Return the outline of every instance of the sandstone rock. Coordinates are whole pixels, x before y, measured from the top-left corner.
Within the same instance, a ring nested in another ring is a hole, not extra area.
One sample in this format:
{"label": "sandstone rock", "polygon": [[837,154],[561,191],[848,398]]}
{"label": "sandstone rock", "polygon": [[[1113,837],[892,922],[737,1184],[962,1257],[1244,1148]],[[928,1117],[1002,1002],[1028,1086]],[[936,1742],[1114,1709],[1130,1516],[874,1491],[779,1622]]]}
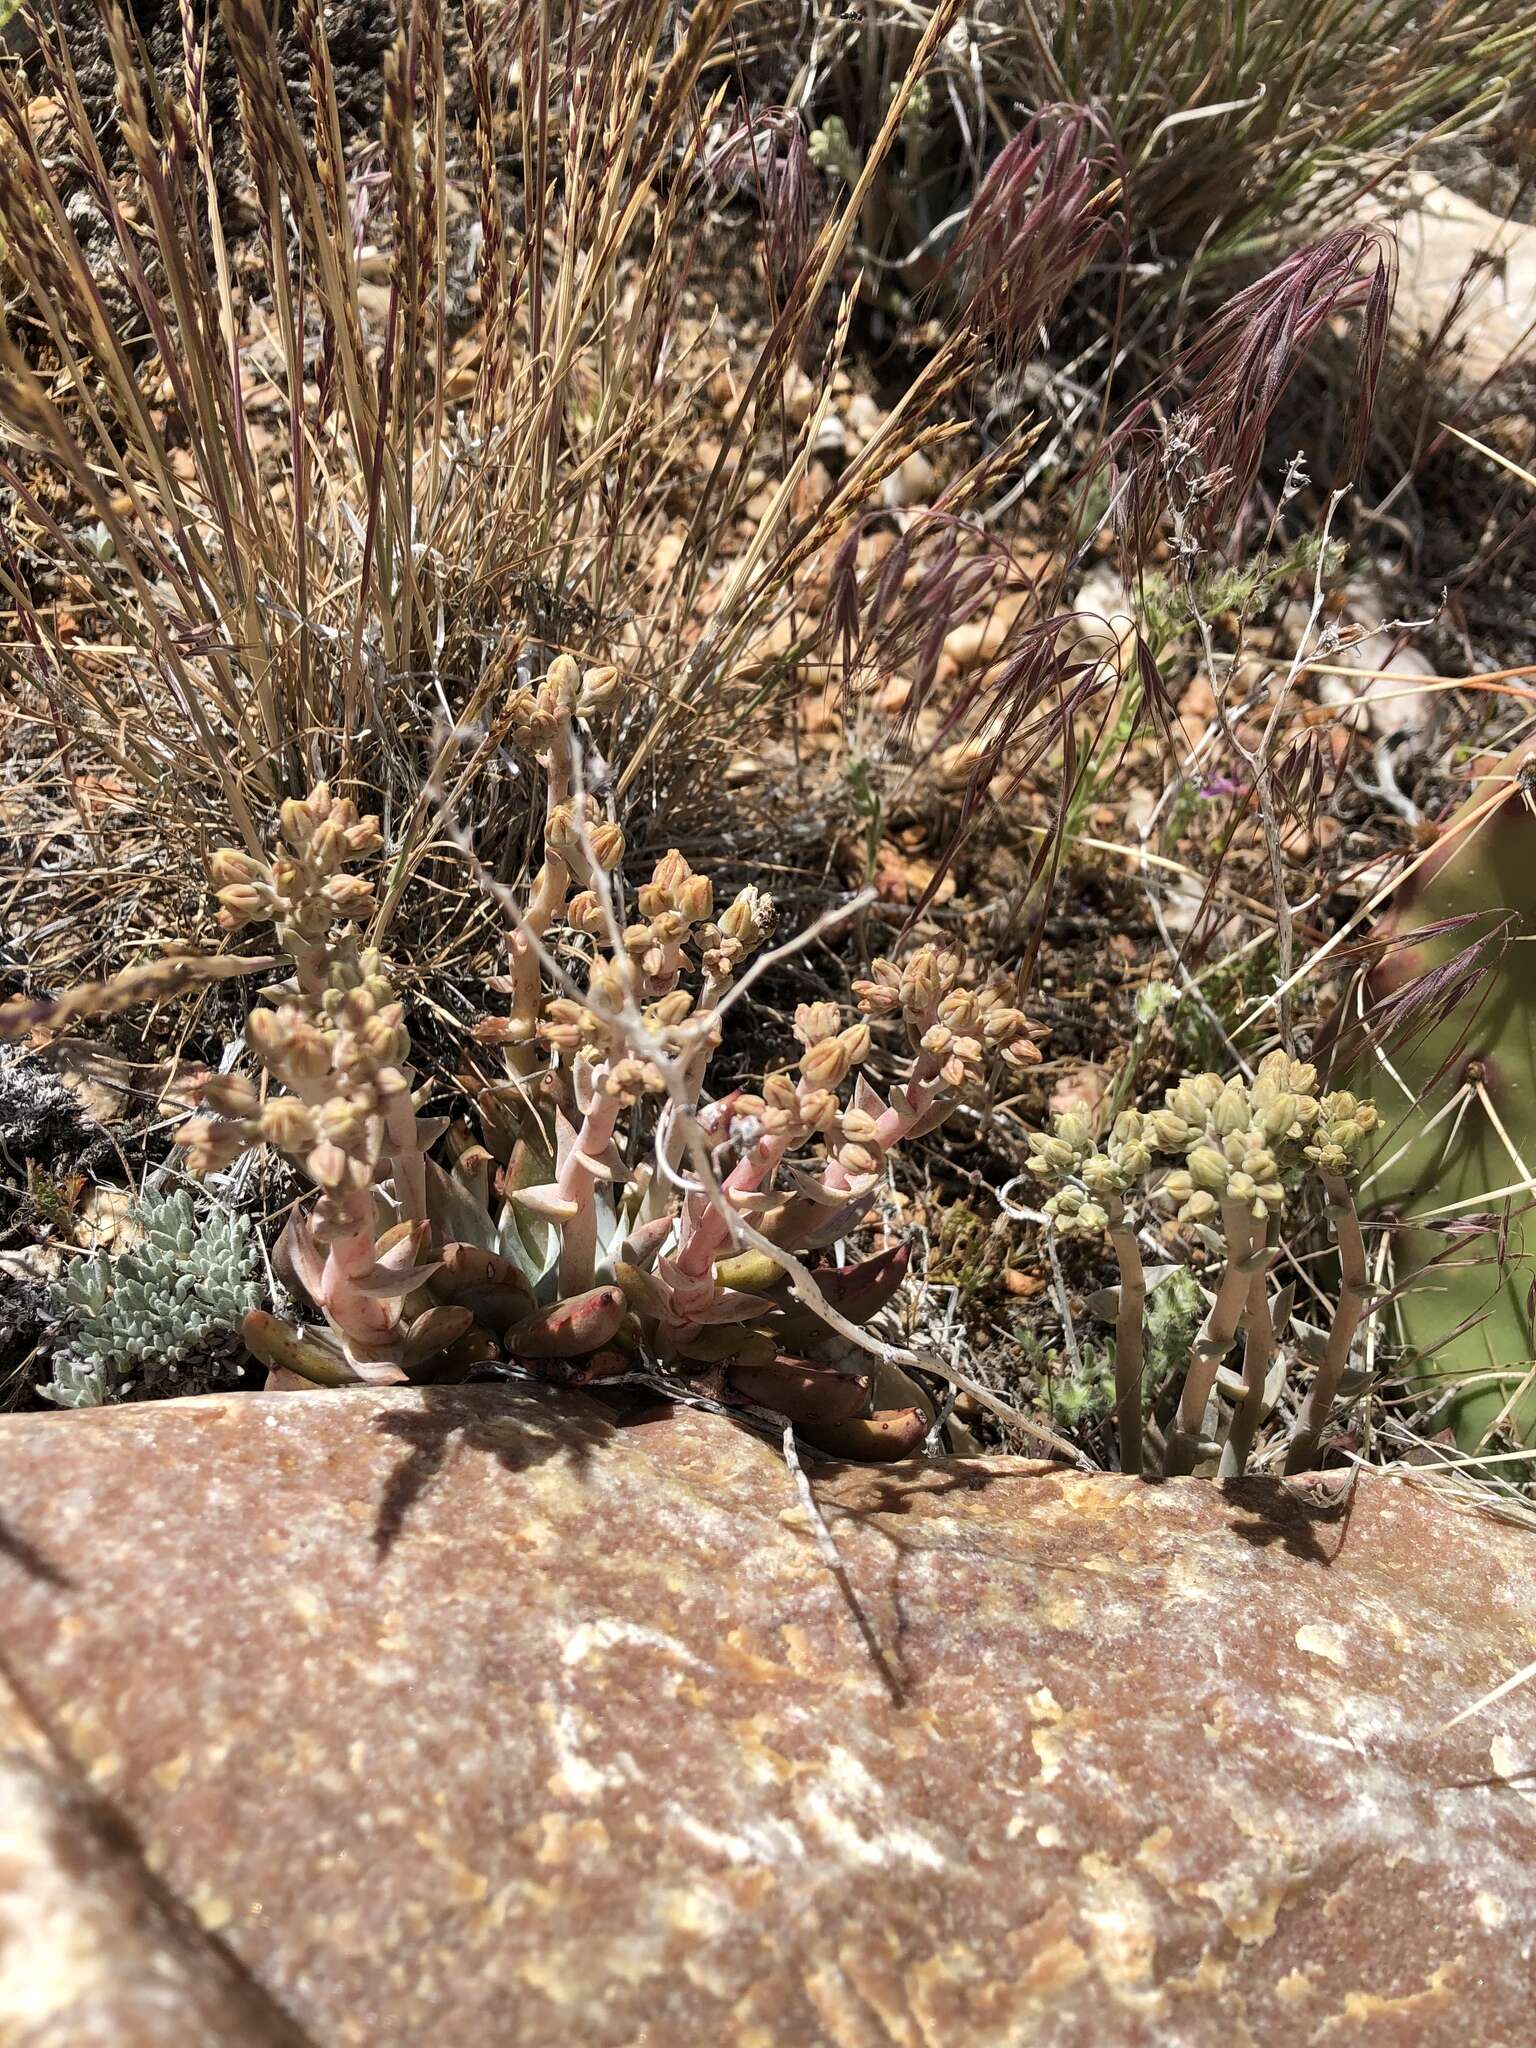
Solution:
{"label": "sandstone rock", "polygon": [[886,478],[882,486],[882,502],[890,510],[900,510],[929,502],[934,494],[936,475],[933,465],[922,451],[915,451]]}
{"label": "sandstone rock", "polygon": [[1423,171],[1408,174],[1409,201],[1395,222],[1399,253],[1399,279],[1393,321],[1406,339],[1416,342],[1446,335],[1457,371],[1466,382],[1476,385],[1508,368],[1530,363],[1536,355],[1536,225],[1502,218]]}
{"label": "sandstone rock", "polygon": [[[0,1427],[0,1613],[17,1704],[0,1729],[31,1814],[67,1809],[82,1886],[78,1907],[24,1854],[0,1793],[0,2043],[150,2048],[303,2038],[324,2048],[592,2044],[958,2048],[1280,2048],[1512,2048],[1528,2039],[1536,1897],[1536,1689],[1518,1688],[1450,1731],[1447,1722],[1530,1661],[1536,1586],[1532,1537],[1370,1477],[1349,1494],[1264,1483],[1139,1485],[995,1457],[813,1475],[847,1572],[838,1583],[775,1450],[711,1416],[624,1421],[592,1402],[509,1388],[223,1397],[9,1421]],[[78,1964],[81,2013],[35,2010],[63,1950]],[[165,2021],[142,2018],[160,1957]]]}

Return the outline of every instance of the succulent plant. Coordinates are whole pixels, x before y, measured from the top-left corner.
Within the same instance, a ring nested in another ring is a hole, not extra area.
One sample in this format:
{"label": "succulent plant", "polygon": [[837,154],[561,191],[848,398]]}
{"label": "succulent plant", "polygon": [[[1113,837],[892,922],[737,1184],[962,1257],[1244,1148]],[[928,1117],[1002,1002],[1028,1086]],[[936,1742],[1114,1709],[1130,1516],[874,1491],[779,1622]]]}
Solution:
{"label": "succulent plant", "polygon": [[131,1376],[142,1373],[174,1386],[179,1367],[207,1347],[239,1333],[244,1316],[260,1299],[251,1229],[246,1218],[215,1208],[200,1208],[184,1190],[168,1197],[149,1196],[135,1206],[131,1218],[143,1236],[127,1250],[97,1253],[74,1262],[50,1292],[50,1310],[69,1332],[55,1356],[53,1380],[39,1389],[44,1398],[65,1407],[96,1406],[114,1398]]}
{"label": "succulent plant", "polygon": [[[1309,1176],[1321,1182],[1340,1245],[1344,1291],[1286,1457],[1286,1470],[1303,1469],[1314,1460],[1367,1299],[1364,1257],[1350,1184],[1377,1112],[1345,1090],[1317,1097],[1315,1070],[1277,1051],[1263,1059],[1251,1084],[1202,1073],[1167,1091],[1162,1110],[1122,1112],[1100,1147],[1090,1118],[1077,1111],[1057,1116],[1052,1132],[1031,1134],[1029,1171],[1056,1190],[1045,1203],[1046,1221],[1062,1238],[1110,1238],[1121,1274],[1115,1302],[1115,1412],[1124,1471],[1148,1469],[1143,1433],[1147,1284],[1131,1205],[1159,1153],[1184,1160],[1154,1183],[1150,1192],[1175,1206],[1177,1223],[1213,1234],[1225,1257],[1204,1321],[1192,1341],[1180,1399],[1163,1447],[1162,1471],[1172,1477],[1214,1459],[1225,1476],[1244,1470],[1262,1413],[1276,1340],[1266,1282],[1285,1202]],[[1240,1332],[1244,1337],[1244,1368],[1224,1442],[1207,1436],[1210,1407]]]}
{"label": "succulent plant", "polygon": [[[837,1455],[893,1457],[920,1447],[935,1419],[923,1389],[858,1334],[896,1295],[907,1268],[904,1246],[839,1266],[826,1253],[868,1217],[893,1148],[936,1127],[997,1058],[1017,1065],[1039,1058],[1027,1021],[1002,988],[977,986],[959,955],[926,945],[855,984],[858,1018],[825,1001],[798,1008],[795,1064],[718,1100],[705,1099],[706,1072],[742,969],[773,931],[772,900],[748,886],[717,915],[711,882],[674,849],[658,862],[627,913],[617,875],[624,835],[579,784],[578,723],[609,685],[560,655],[538,689],[518,692],[506,715],[545,762],[544,860],[524,899],[490,884],[509,916],[509,971],[491,986],[510,1006],[477,1026],[461,1077],[480,1126],[419,1119],[406,1022],[380,954],[359,946],[355,927],[373,914],[373,888],[346,865],[379,850],[379,825],[324,787],[281,810],[282,849],[268,861],[228,848],[213,860],[223,922],[233,930],[270,920],[294,973],[249,1020],[248,1037],[278,1092],[233,1075],[209,1084],[204,1115],[178,1134],[196,1171],[223,1165],[260,1143],[287,1154],[320,1192],[291,1212],[275,1258],[325,1322],[299,1326],[258,1310],[245,1317],[245,1340],[259,1359],[322,1384],[455,1377],[497,1358],[567,1384],[657,1367],[702,1381],[712,1397],[773,1409]],[[902,1029],[907,1056],[902,1077],[883,1095],[857,1072],[888,1023]],[[426,1155],[446,1135],[446,1167]]]}

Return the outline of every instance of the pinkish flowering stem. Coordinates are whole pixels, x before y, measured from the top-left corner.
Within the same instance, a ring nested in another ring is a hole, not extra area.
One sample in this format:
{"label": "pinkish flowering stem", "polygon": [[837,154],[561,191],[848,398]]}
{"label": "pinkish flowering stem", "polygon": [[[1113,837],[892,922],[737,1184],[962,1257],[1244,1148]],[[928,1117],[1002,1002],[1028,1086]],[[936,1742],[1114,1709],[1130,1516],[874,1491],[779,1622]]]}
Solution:
{"label": "pinkish flowering stem", "polygon": [[[559,1197],[576,1205],[576,1213],[560,1225],[560,1287],[564,1296],[585,1292],[594,1285],[597,1241],[596,1175],[583,1161],[602,1162],[611,1147],[620,1106],[620,1097],[596,1091],[572,1146],[558,1169],[556,1183]],[[603,1070],[598,1070],[593,1086],[600,1082]]]}

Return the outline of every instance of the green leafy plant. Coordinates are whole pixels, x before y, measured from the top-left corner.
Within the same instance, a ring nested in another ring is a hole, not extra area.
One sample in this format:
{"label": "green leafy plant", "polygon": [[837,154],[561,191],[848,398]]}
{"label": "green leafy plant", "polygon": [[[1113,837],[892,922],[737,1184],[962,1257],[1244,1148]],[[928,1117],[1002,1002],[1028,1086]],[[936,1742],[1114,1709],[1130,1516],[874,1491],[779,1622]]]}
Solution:
{"label": "green leafy plant", "polygon": [[184,1367],[212,1346],[237,1344],[243,1319],[260,1301],[254,1240],[247,1218],[199,1203],[183,1190],[171,1196],[148,1196],[133,1207],[130,1222],[142,1235],[128,1250],[97,1253],[73,1262],[50,1293],[49,1308],[68,1333],[54,1354],[54,1378],[39,1389],[43,1397],[65,1408],[95,1406],[116,1398],[134,1375],[175,1391]]}

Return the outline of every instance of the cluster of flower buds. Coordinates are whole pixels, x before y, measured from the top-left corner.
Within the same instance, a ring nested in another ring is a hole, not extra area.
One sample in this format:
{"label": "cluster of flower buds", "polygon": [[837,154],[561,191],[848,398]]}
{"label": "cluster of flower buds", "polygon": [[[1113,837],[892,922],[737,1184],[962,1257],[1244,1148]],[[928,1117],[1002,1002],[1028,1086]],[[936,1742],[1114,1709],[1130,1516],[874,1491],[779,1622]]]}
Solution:
{"label": "cluster of flower buds", "polygon": [[1146,1119],[1136,1110],[1121,1113],[1102,1149],[1095,1146],[1092,1120],[1081,1112],[1066,1112],[1057,1118],[1053,1135],[1030,1134],[1027,1170],[1040,1179],[1066,1182],[1045,1204],[1045,1212],[1062,1236],[1101,1237],[1111,1221],[1111,1205],[1123,1201],[1150,1168],[1152,1154],[1146,1131]]}
{"label": "cluster of flower buds", "polygon": [[[685,1040],[683,1028],[695,1014],[695,996],[677,985],[701,957],[705,976],[717,985],[768,938],[776,918],[772,899],[754,887],[745,888],[714,923],[712,883],[674,849],[664,855],[636,896],[641,917],[622,929],[622,953],[616,958],[600,952],[589,967],[586,1001],[560,995],[544,1003],[537,1035],[550,1050],[608,1064],[599,1086],[630,1101],[665,1088],[664,1078],[653,1063],[624,1052],[620,1015],[630,1003],[637,1006],[648,1035],[676,1055],[699,1036],[697,1026]],[[595,892],[585,890],[572,898],[565,915],[572,928],[600,938],[607,935],[607,923]],[[501,1036],[501,1020],[491,1019],[476,1031],[482,1042],[494,1042]],[[719,1038],[716,1024],[708,1042]]]}
{"label": "cluster of flower buds", "polygon": [[370,1190],[382,1173],[390,1118],[409,1105],[409,1037],[402,1010],[376,953],[364,953],[356,963],[334,963],[327,988],[320,995],[253,1011],[248,1022],[249,1039],[266,1072],[291,1092],[262,1101],[255,1084],[241,1075],[220,1076],[205,1084],[202,1101],[216,1115],[191,1119],[176,1135],[195,1174],[223,1169],[251,1147],[265,1142],[294,1160],[321,1191],[313,1221],[319,1241],[356,1224],[350,1197]]}
{"label": "cluster of flower buds", "polygon": [[537,687],[519,686],[506,700],[505,710],[512,725],[531,750],[545,751],[560,738],[573,716],[589,717],[609,707],[618,696],[621,680],[618,669],[606,665],[583,672],[571,655],[559,654],[551,662],[545,678]]}
{"label": "cluster of flower buds", "polygon": [[383,843],[377,816],[360,816],[351,799],[335,797],[323,782],[307,798],[286,800],[280,814],[283,848],[269,862],[230,847],[217,850],[211,861],[221,925],[233,932],[259,921],[275,923],[282,946],[301,964],[324,949],[327,935],[337,923],[362,923],[374,913],[374,894],[371,882],[345,871],[346,862],[378,853]]}
{"label": "cluster of flower buds", "polygon": [[918,948],[899,966],[884,957],[874,961],[870,977],[852,984],[861,1012],[871,1016],[902,1015],[909,1044],[927,1069],[949,1089],[958,1090],[983,1078],[987,1056],[996,1053],[1014,1067],[1036,1062],[1040,1057],[1029,1022],[1000,989],[975,987],[968,979],[965,961],[959,954],[930,945]]}
{"label": "cluster of flower buds", "polygon": [[1251,1084],[1205,1072],[1167,1091],[1163,1109],[1121,1115],[1105,1148],[1096,1148],[1090,1120],[1076,1112],[1057,1117],[1052,1135],[1031,1135],[1029,1170],[1042,1179],[1067,1183],[1045,1206],[1063,1234],[1099,1235],[1108,1221],[1104,1197],[1123,1197],[1150,1169],[1154,1152],[1183,1158],[1165,1175],[1158,1192],[1175,1206],[1180,1224],[1202,1223],[1216,1217],[1226,1205],[1235,1205],[1257,1224],[1279,1213],[1287,1189],[1310,1167],[1331,1175],[1346,1174],[1378,1119],[1374,1106],[1345,1093],[1316,1097],[1316,1069],[1277,1051],[1264,1058]]}
{"label": "cluster of flower buds", "polygon": [[1320,1105],[1320,1113],[1304,1147],[1305,1155],[1325,1175],[1346,1177],[1354,1167],[1365,1141],[1379,1125],[1379,1114],[1372,1102],[1360,1100],[1347,1090],[1324,1095]]}
{"label": "cluster of flower buds", "polygon": [[760,1094],[742,1094],[733,1103],[735,1123],[753,1123],[789,1152],[820,1134],[848,1172],[865,1173],[877,1170],[881,1154],[876,1143],[876,1120],[865,1108],[841,1106],[837,1094],[854,1069],[867,1058],[872,1040],[868,1023],[860,1021],[845,1026],[838,1005],[826,1001],[797,1006],[793,1029],[802,1049],[798,1062],[798,1076],[785,1071],[766,1076]]}
{"label": "cluster of flower buds", "polygon": [[[626,842],[621,826],[605,817],[597,798],[586,792],[550,806],[546,819],[545,846],[560,857],[574,874],[588,874],[593,863],[604,872],[612,871],[622,862]],[[588,892],[581,900],[600,915],[595,894]]]}

